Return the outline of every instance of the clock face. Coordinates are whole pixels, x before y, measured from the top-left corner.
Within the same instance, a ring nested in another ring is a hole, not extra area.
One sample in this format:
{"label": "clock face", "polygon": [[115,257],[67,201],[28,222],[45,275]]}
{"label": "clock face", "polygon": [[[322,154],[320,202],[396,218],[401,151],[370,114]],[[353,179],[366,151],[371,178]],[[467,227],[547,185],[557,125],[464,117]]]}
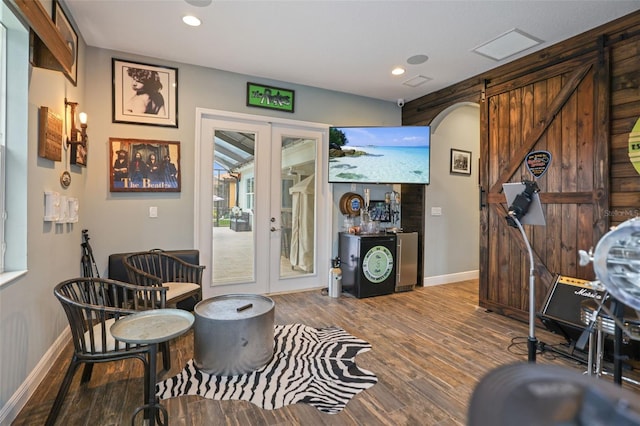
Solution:
{"label": "clock face", "polygon": [[393,255],[387,247],[381,246],[374,246],[365,254],[362,267],[365,276],[371,283],[381,283],[389,277],[393,269],[394,262]]}

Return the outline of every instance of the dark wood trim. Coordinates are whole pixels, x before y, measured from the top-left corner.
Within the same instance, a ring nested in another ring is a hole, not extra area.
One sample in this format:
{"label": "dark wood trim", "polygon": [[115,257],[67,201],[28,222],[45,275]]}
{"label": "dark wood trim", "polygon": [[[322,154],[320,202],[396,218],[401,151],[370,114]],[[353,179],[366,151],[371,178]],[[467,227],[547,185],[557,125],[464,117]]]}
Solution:
{"label": "dark wood trim", "polygon": [[30,27],[44,44],[59,64],[63,70],[70,74],[74,60],[71,50],[67,46],[63,38],[57,29],[53,21],[42,5],[39,0],[14,0],[20,12]]}
{"label": "dark wood trim", "polygon": [[[540,192],[540,199],[542,204],[571,204],[592,203],[598,199],[598,194],[593,192],[568,192],[556,193]],[[498,204],[506,202],[504,194],[501,192],[494,192],[486,195],[487,202],[490,204]]]}

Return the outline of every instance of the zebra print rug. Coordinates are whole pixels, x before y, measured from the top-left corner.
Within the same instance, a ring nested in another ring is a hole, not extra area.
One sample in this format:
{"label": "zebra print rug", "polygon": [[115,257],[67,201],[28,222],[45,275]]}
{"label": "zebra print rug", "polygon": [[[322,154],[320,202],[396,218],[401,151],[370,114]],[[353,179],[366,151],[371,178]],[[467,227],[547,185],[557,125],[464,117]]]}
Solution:
{"label": "zebra print rug", "polygon": [[245,400],[267,410],[277,409],[290,404],[307,403],[326,413],[335,414],[340,412],[352,397],[377,383],[377,377],[373,373],[355,366],[355,355],[372,349],[370,344],[349,334],[340,327],[314,328],[299,324],[276,325],[274,332],[274,356],[268,364],[256,371],[246,374],[234,376],[216,376],[199,371],[191,359],[178,375],[156,384],[156,393],[161,400],[184,395],[198,395],[205,398],[220,400]]}

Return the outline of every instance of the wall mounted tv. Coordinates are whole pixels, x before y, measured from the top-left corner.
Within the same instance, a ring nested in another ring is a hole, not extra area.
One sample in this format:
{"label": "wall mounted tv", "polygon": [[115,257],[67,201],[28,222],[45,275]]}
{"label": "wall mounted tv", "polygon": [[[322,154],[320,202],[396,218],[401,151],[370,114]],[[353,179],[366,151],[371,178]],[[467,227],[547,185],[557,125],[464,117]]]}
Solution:
{"label": "wall mounted tv", "polygon": [[329,140],[329,148],[328,177],[330,183],[345,183],[400,184],[404,183],[419,184],[429,184],[430,176],[430,126],[400,126],[398,127],[330,127]]}

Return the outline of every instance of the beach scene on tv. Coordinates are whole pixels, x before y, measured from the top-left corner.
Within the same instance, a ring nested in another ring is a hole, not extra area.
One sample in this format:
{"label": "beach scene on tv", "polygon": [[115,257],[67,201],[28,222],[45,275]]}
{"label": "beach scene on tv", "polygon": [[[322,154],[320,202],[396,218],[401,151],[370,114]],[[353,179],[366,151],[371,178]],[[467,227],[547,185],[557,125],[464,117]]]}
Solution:
{"label": "beach scene on tv", "polygon": [[430,131],[428,126],[403,126],[399,127],[331,127],[329,137],[329,182],[336,183],[404,183],[429,184]]}

